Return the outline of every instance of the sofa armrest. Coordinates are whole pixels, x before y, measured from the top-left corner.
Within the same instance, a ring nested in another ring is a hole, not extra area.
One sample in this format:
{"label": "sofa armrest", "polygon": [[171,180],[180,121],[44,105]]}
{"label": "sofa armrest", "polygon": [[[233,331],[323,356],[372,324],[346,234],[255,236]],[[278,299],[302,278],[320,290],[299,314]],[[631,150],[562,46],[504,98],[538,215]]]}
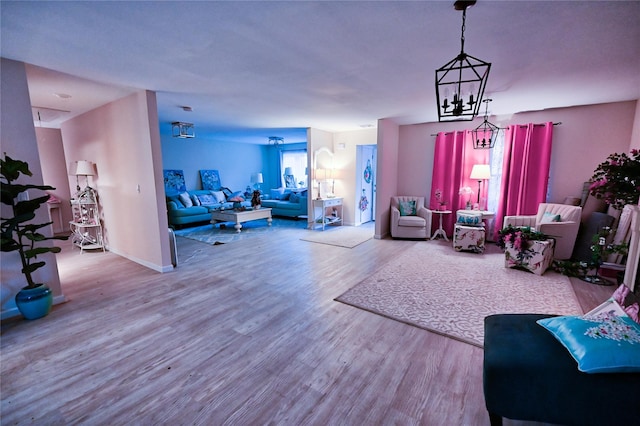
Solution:
{"label": "sofa armrest", "polygon": [[177,203],[173,201],[168,201],[167,204],[167,210],[169,211],[174,210],[178,210],[179,208],[177,205]]}
{"label": "sofa armrest", "polygon": [[528,215],[522,216],[505,216],[503,220],[503,229],[510,225],[514,227],[535,227],[536,223],[536,215]]}

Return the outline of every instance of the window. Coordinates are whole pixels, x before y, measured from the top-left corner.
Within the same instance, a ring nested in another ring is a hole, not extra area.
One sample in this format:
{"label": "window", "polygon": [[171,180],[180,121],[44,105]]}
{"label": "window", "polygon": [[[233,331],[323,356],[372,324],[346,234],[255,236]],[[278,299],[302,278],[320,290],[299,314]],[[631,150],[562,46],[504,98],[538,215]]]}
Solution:
{"label": "window", "polygon": [[307,150],[293,150],[291,151],[282,151],[281,169],[283,173],[282,179],[284,187],[284,171],[287,167],[291,168],[294,176],[294,180],[298,187],[306,187],[307,183]]}

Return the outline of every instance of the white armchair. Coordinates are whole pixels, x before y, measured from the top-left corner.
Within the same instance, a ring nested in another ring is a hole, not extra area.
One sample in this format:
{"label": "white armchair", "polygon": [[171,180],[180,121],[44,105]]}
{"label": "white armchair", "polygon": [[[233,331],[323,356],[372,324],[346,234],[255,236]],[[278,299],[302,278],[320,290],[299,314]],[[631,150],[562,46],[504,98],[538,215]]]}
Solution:
{"label": "white armchair", "polygon": [[556,239],[556,244],[554,254],[554,258],[563,260],[571,258],[578,232],[580,224],[582,208],[578,206],[567,205],[563,204],[541,203],[538,208],[537,214],[528,216],[505,216],[503,222],[503,227],[510,225],[516,227],[531,227]]}
{"label": "white armchair", "polygon": [[[391,198],[391,213],[390,217],[391,234],[392,238],[403,238],[426,239],[430,237],[432,218],[432,212],[424,206],[424,197],[408,196],[396,196]],[[405,211],[401,214],[400,202],[415,202],[415,214],[409,214]]]}

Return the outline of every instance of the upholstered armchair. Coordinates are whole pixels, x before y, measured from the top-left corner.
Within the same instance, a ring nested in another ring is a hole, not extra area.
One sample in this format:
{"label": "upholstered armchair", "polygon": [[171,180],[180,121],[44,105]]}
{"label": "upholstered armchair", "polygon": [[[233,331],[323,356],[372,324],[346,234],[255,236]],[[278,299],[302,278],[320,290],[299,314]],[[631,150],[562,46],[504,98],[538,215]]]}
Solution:
{"label": "upholstered armchair", "polygon": [[537,215],[515,216],[504,216],[503,227],[510,225],[516,227],[531,227],[556,239],[554,258],[563,260],[571,258],[580,225],[582,209],[582,207],[563,204],[541,203],[538,208]]}
{"label": "upholstered armchair", "polygon": [[392,238],[402,238],[425,239],[429,238],[431,229],[432,217],[432,212],[424,206],[424,197],[410,196],[396,196],[391,198],[391,212],[390,217],[391,234]]}

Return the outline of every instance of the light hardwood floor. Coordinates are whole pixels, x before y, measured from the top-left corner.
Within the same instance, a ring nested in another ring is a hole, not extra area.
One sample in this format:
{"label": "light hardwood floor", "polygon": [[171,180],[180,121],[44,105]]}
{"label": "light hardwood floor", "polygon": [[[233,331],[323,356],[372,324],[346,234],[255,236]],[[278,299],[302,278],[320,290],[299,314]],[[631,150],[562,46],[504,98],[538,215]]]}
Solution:
{"label": "light hardwood floor", "polygon": [[[482,392],[482,349],[348,306],[332,300],[418,241],[372,240],[350,249],[300,241],[303,230],[283,230],[250,240],[214,246],[178,237],[179,267],[173,272],[160,274],[111,253],[93,252],[80,253],[65,242],[58,260],[63,288],[69,302],[56,306],[50,315],[37,321],[11,320],[3,322],[1,340],[1,424],[66,425],[70,424],[211,425],[489,425]],[[573,285],[585,311],[610,296],[614,288],[593,286],[576,280]],[[530,422],[505,421],[505,425],[526,425]]]}

